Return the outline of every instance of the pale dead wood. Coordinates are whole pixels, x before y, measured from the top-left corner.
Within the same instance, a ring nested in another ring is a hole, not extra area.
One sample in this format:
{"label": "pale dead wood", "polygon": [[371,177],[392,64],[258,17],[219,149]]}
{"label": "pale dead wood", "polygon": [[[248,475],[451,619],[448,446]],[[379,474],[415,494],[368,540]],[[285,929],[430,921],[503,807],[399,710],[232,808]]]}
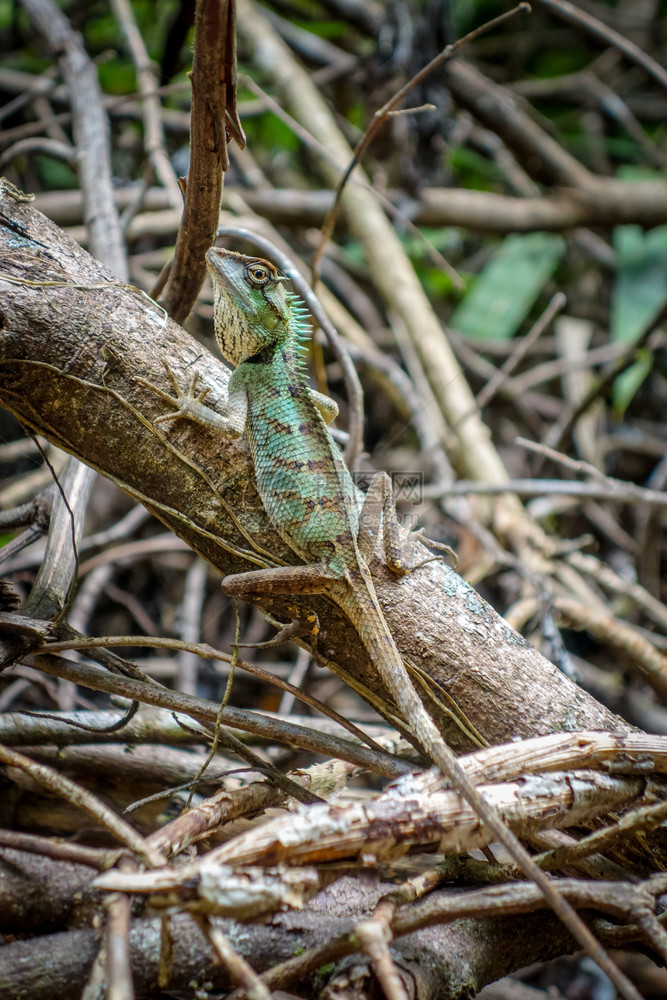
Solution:
{"label": "pale dead wood", "polygon": [[[199,871],[251,865],[305,865],[357,860],[362,857],[374,863],[396,860],[413,848],[430,849],[443,854],[467,852],[486,846],[494,839],[482,825],[474,809],[452,791],[409,792],[412,779],[406,779],[407,790],[400,786],[372,801],[344,806],[315,805],[300,813],[269,821],[207,853],[202,860],[175,872],[149,872],[133,875],[115,871],[98,876],[94,883],[97,888],[143,893],[164,892],[189,882]],[[547,827],[576,827],[608,810],[622,809],[635,802],[645,789],[643,779],[572,772],[560,775],[526,776],[519,781],[480,786],[480,791],[514,833],[525,836]]]}

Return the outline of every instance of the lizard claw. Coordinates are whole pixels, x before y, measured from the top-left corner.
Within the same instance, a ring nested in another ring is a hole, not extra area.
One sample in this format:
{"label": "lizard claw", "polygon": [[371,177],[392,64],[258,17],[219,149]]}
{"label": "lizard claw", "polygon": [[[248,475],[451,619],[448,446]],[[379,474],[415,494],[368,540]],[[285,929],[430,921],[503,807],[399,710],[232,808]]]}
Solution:
{"label": "lizard claw", "polygon": [[175,395],[170,394],[154,384],[142,378],[138,378],[138,382],[155,393],[162,399],[174,407],[174,412],[157,416],[154,420],[155,424],[165,423],[180,418],[191,418],[192,414],[197,412],[204,403],[205,398],[211,390],[208,386],[197,394],[197,387],[200,376],[196,370],[186,391],[182,391],[170,366],[167,361],[163,359],[163,364]]}
{"label": "lizard claw", "polygon": [[450,546],[445,543],[428,538],[425,534],[423,528],[420,528],[415,531],[410,533],[410,537],[421,541],[425,546],[439,550],[444,554],[442,555],[435,555],[424,559],[417,563],[412,569],[418,568],[432,561],[443,561],[447,558],[451,559],[455,570],[458,565],[458,555]]}
{"label": "lizard claw", "polygon": [[271,639],[256,643],[234,643],[235,648],[267,648],[280,645],[289,640],[302,637],[307,638],[313,647],[316,645],[319,632],[319,618],[314,612],[310,612],[305,619],[296,619],[284,625],[271,619],[271,623],[279,627],[277,634]]}

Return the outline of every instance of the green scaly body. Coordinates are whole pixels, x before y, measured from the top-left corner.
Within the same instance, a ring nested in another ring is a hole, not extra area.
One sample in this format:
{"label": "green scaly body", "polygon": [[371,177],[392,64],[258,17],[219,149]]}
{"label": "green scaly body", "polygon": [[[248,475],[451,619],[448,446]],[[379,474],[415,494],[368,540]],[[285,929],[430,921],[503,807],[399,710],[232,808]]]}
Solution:
{"label": "green scaly body", "polygon": [[304,562],[323,561],[338,575],[343,576],[353,558],[359,519],[355,488],[348,470],[312,398],[300,360],[301,321],[290,322],[286,340],[266,353],[242,362],[231,376],[230,389],[243,388],[247,399],[246,433],[253,458],[259,495],[271,521],[280,535]]}

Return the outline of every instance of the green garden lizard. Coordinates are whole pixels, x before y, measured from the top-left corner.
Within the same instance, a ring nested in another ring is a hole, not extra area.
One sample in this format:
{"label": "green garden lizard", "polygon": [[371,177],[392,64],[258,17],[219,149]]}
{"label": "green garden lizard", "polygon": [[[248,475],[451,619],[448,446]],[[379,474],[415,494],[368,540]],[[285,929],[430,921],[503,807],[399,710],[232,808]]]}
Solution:
{"label": "green garden lizard", "polygon": [[418,742],[528,877],[539,885],[547,900],[577,940],[613,977],[624,996],[636,996],[583,922],[536,864],[490,803],[483,798],[463,770],[417,694],[381,610],[368,566],[381,534],[388,566],[398,575],[407,571],[401,561],[401,537],[387,474],[376,474],[360,511],[357,490],[327,426],[337,414],[336,403],[309,387],[303,359],[303,341],[310,332],[305,307],[288,286],[288,279],[269,262],[213,247],[205,259],[213,282],[215,335],[221,354],[235,366],[229,382],[226,412],[221,414],[204,404],[206,392],[196,393],[196,380],[175,398],[157,390],[178,409],[160,419],[186,418],[202,424],[229,438],[247,436],[253,460],[259,495],[273,527],[302,561],[301,565],[268,568],[227,576],[222,583],[226,594],[244,598],[262,595],[325,594],[346,614],[357,631],[372,663]]}

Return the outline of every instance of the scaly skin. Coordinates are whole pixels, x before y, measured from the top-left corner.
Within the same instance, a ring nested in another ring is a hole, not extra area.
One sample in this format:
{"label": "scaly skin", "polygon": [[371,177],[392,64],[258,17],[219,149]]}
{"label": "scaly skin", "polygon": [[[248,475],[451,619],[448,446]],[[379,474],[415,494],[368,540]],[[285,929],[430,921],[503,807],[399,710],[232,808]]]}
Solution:
{"label": "scaly skin", "polygon": [[184,417],[204,424],[231,438],[247,435],[254,463],[258,492],[273,527],[306,565],[259,570],[226,577],[222,584],[226,593],[245,598],[262,594],[324,593],[338,605],[357,630],[371,660],[415,737],[452,785],[471,806],[528,877],[539,885],[549,903],[583,947],[602,965],[624,996],[642,999],[611,961],[576,912],[556,890],[488,801],[482,797],[459,764],[417,694],[382,613],[367,564],[373,554],[381,515],[387,562],[396,573],[404,572],[397,543],[397,526],[388,477],[382,473],[375,480],[359,514],[358,493],[326,424],[337,414],[335,403],[310,389],[302,362],[301,340],[308,334],[303,305],[285,285],[287,279],[267,261],[212,247],[205,258],[214,286],[216,339],[222,355],[236,366],[230,379],[227,411],[224,417],[205,406],[192,387],[172,401],[179,410],[165,418]]}

